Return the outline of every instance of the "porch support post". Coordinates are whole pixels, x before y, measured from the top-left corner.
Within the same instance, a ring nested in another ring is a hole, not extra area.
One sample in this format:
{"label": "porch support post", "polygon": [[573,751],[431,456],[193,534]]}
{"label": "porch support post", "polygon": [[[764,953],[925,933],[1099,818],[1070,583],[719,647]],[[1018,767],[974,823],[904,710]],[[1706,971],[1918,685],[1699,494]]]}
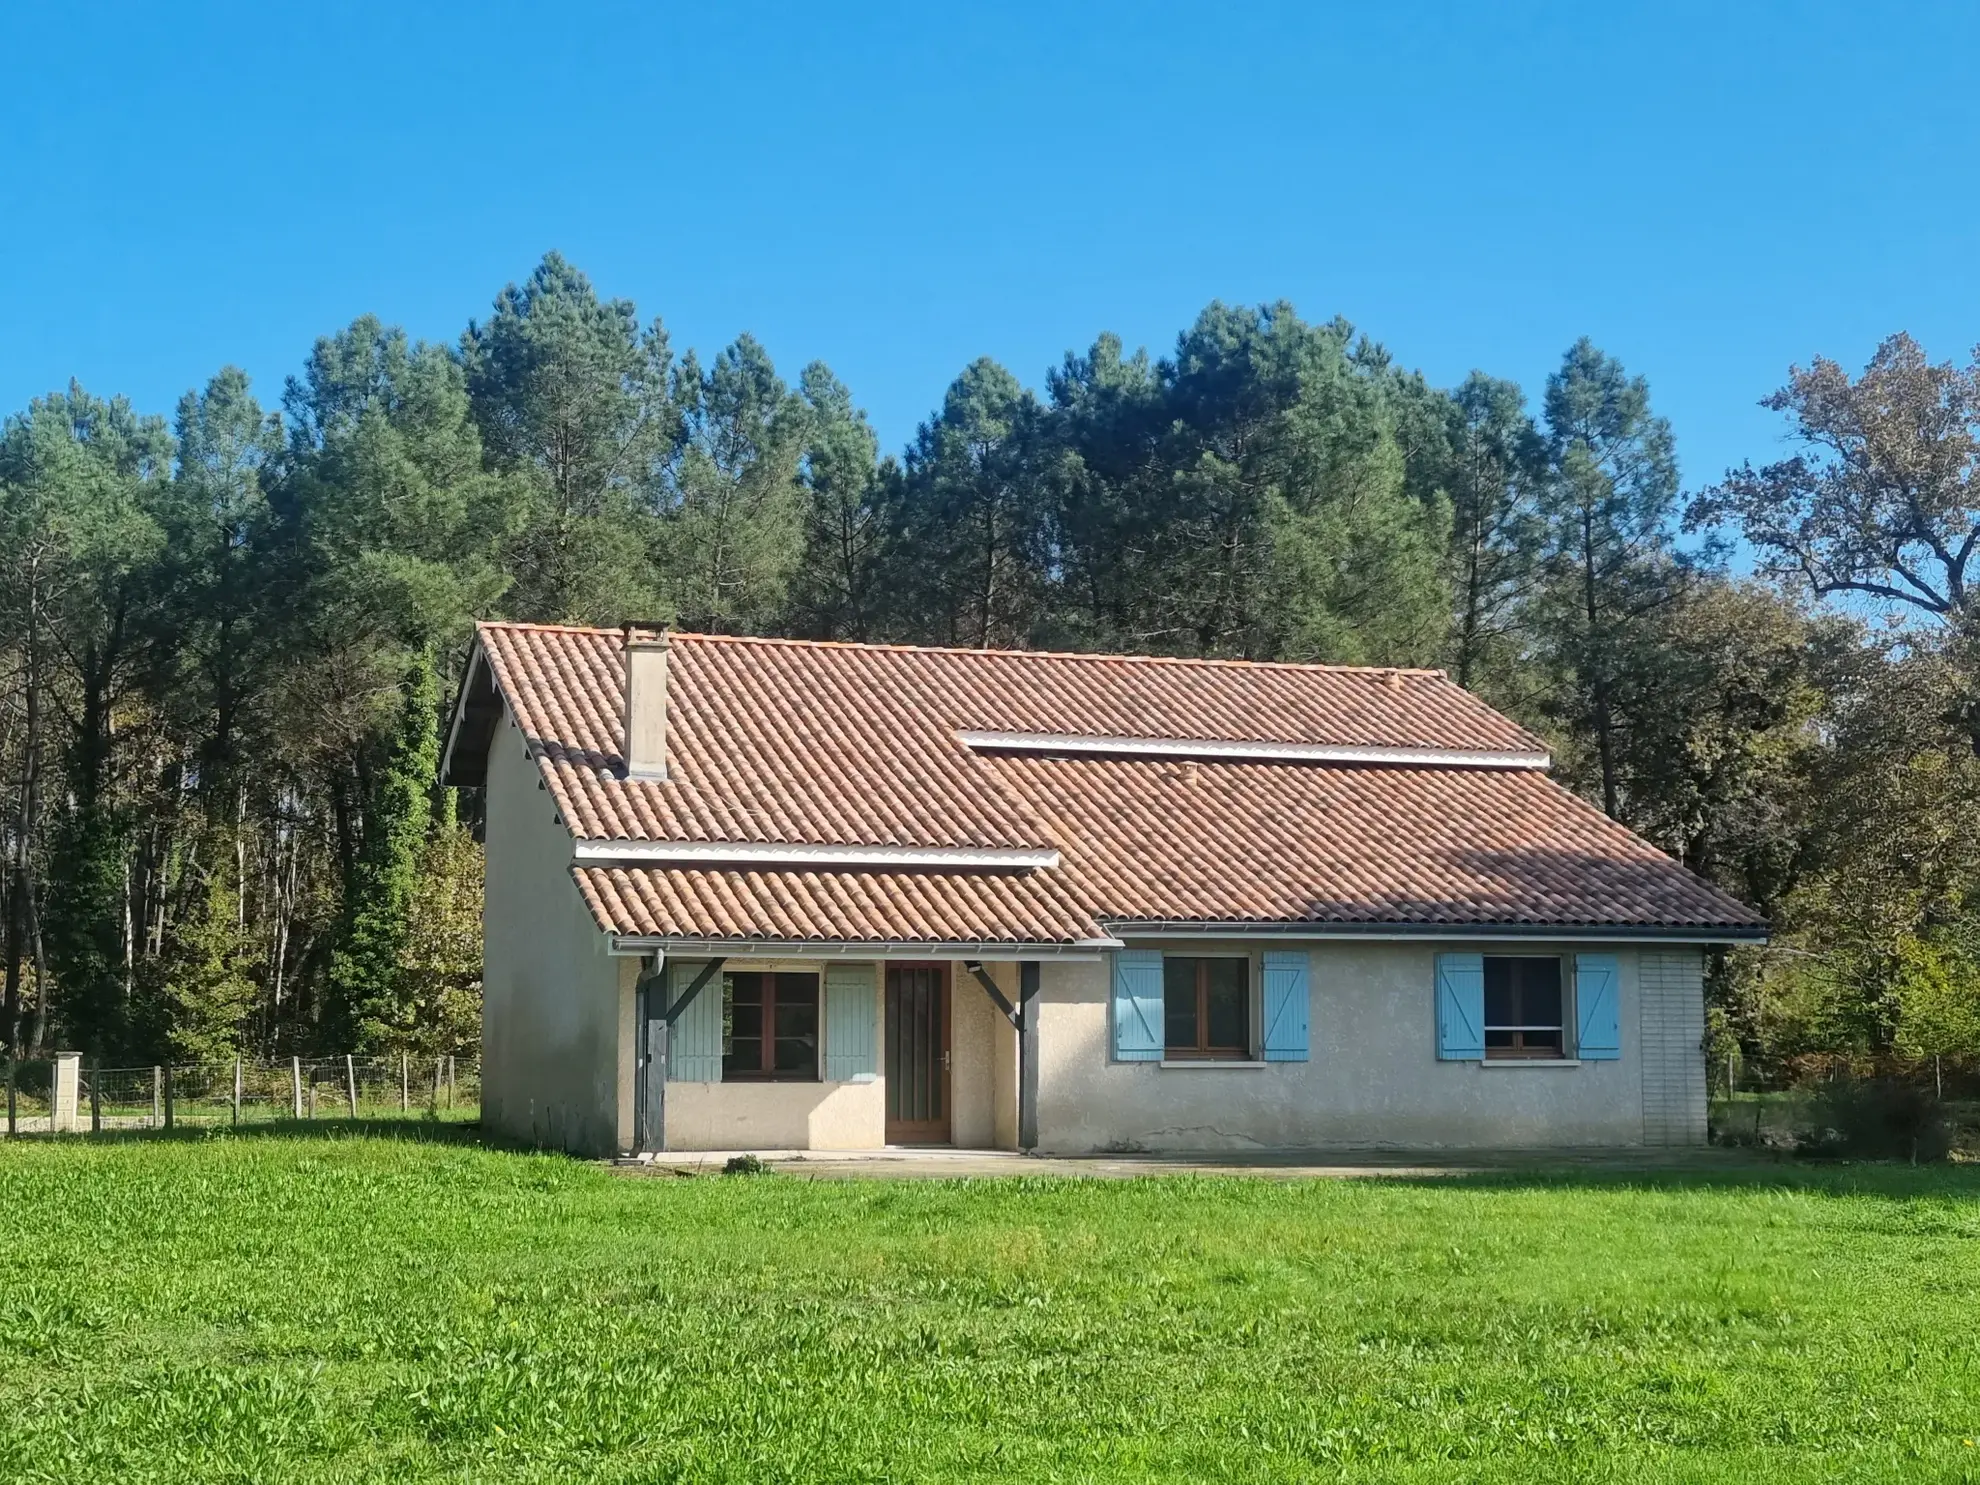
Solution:
{"label": "porch support post", "polygon": [[636,1018],[641,1028],[635,1071],[635,1142],[638,1152],[657,1153],[665,1149],[665,1093],[668,1074],[671,1030],[696,998],[721,969],[726,959],[710,960],[673,1005],[667,1005],[663,955],[656,955],[654,966],[638,981]]}
{"label": "porch support post", "polygon": [[1016,1021],[1019,1039],[1018,1143],[1021,1151],[1032,1151],[1038,1142],[1039,1039],[1037,998],[1042,970],[1038,961],[1022,961],[1019,966],[1020,982],[1020,1001]]}

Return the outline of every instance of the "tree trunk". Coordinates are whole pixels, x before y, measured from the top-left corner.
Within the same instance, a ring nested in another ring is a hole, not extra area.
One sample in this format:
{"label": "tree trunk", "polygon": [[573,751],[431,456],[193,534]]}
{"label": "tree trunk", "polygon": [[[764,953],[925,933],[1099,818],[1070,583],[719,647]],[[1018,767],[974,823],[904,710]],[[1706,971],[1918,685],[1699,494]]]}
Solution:
{"label": "tree trunk", "polygon": [[1589,666],[1593,714],[1601,776],[1604,812],[1613,819],[1618,817],[1618,784],[1615,764],[1609,659],[1602,635],[1591,507],[1582,505],[1583,537],[1583,580],[1587,633],[1583,661]]}
{"label": "tree trunk", "polygon": [[8,1052],[17,1054],[21,1044],[21,990],[22,962],[27,946],[24,940],[34,916],[32,904],[32,859],[38,812],[39,766],[42,695],[40,646],[38,562],[29,559],[27,590],[27,625],[23,651],[25,719],[21,772],[13,835],[14,856],[8,894],[4,1007],[4,1027]]}

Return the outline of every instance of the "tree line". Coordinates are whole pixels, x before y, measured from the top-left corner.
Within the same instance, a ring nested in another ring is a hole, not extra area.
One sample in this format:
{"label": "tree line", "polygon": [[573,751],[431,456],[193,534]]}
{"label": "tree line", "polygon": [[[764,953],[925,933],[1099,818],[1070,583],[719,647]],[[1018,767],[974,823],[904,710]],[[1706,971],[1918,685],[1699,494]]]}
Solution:
{"label": "tree line", "polygon": [[1714,978],[1716,1036],[1783,1065],[1802,1055],[1980,1057],[1979,624],[1967,579],[1980,528],[1980,365],[1939,364],[1896,335],[1858,376],[1817,358],[1772,395],[1794,452],[1684,491],[1673,436],[1643,379],[1585,340],[1569,348],[1537,397],[1483,372],[1439,389],[1345,321],[1306,322],[1287,304],[1207,307],[1160,358],[1103,335],[1029,386],[988,358],[965,367],[903,452],[888,455],[849,389],[819,362],[788,382],[747,334],[704,362],[553,253],[450,345],[423,344],[368,316],[317,343],[271,407],[230,367],[161,418],[71,385],[7,419],[0,439],[0,844],[4,844],[4,1027],[17,1050],[72,1046],[104,1058],[466,1048],[478,1034],[480,861],[470,824],[435,778],[442,721],[474,618],[487,615],[835,638],[1446,666],[1460,682],[1550,738],[1560,779],[1777,923],[1775,947],[1733,955]]}

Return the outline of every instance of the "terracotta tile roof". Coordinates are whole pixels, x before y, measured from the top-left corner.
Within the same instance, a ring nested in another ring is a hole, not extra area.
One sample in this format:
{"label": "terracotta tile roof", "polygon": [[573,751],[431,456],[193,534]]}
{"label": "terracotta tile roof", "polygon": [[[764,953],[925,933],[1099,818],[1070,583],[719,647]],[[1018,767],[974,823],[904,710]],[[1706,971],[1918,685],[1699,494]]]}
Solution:
{"label": "terracotta tile roof", "polygon": [[1041,810],[1053,827],[1074,896],[1103,920],[1236,920],[1286,923],[1641,926],[1672,929],[1754,926],[1755,915],[1537,770],[1363,767],[1005,756],[986,762]]}
{"label": "terracotta tile roof", "polygon": [[636,935],[1066,943],[1094,936],[1096,920],[1755,929],[1755,916],[1533,769],[1362,766],[976,753],[958,735],[967,731],[1501,752],[1545,752],[1544,744],[1435,672],[833,644],[675,634],[669,671],[669,778],[662,783],[622,777],[622,637],[618,631],[485,623],[479,642],[567,826],[585,840],[736,842],[877,847],[1059,849],[1063,865],[1026,872],[766,869],[601,865],[578,868],[579,885],[602,927]]}
{"label": "terracotta tile roof", "polygon": [[736,939],[769,938],[835,942],[974,943],[1074,943],[1105,938],[1105,933],[1071,897],[1065,879],[1056,871],[899,872],[774,870],[770,871],[579,867],[572,872],[597,921],[609,931],[636,936]]}

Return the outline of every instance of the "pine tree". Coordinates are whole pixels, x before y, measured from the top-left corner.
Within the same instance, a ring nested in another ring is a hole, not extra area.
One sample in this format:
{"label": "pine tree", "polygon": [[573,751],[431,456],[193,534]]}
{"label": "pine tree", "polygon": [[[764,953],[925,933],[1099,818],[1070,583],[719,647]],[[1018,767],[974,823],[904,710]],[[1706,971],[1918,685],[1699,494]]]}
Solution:
{"label": "pine tree", "polygon": [[884,570],[892,555],[886,540],[898,497],[899,472],[893,461],[879,462],[877,435],[847,390],[821,361],[805,367],[799,388],[806,414],[801,480],[803,487],[803,550],[791,580],[788,626],[802,637],[862,640],[872,635],[884,605]]}
{"label": "pine tree", "polygon": [[660,544],[677,621],[691,630],[750,632],[772,625],[785,609],[787,585],[803,549],[802,495],[798,471],[807,421],[803,403],[788,391],[761,345],[746,335],[721,353],[705,375],[693,378],[694,362],[686,362],[676,397],[685,414],[685,439],[673,474],[673,494]]}
{"label": "pine tree", "polygon": [[1592,783],[1607,814],[1621,819],[1626,802],[1619,692],[1645,645],[1654,643],[1654,616],[1682,587],[1683,568],[1670,547],[1679,488],[1670,426],[1650,411],[1648,386],[1584,338],[1568,350],[1560,370],[1549,379],[1545,401],[1549,471],[1544,496],[1546,590],[1534,612],[1557,677],[1550,707],[1576,747],[1591,757]]}
{"label": "pine tree", "polygon": [[382,754],[363,803],[363,831],[358,854],[345,884],[342,923],[330,970],[331,995],[320,1034],[325,1046],[373,1046],[390,1039],[408,1020],[406,987],[400,972],[431,813],[430,792],[438,767],[438,681],[431,657],[421,655],[409,669],[403,685],[395,725],[380,749]]}
{"label": "pine tree", "polygon": [[659,595],[648,560],[664,474],[677,449],[681,425],[668,338],[658,320],[642,331],[630,301],[601,301],[583,274],[554,252],[546,256],[525,284],[505,287],[488,321],[469,325],[459,349],[486,457],[492,468],[525,476],[530,494],[529,516],[511,553],[515,582],[507,601],[510,611],[526,619],[618,622],[632,615],[659,617]]}

